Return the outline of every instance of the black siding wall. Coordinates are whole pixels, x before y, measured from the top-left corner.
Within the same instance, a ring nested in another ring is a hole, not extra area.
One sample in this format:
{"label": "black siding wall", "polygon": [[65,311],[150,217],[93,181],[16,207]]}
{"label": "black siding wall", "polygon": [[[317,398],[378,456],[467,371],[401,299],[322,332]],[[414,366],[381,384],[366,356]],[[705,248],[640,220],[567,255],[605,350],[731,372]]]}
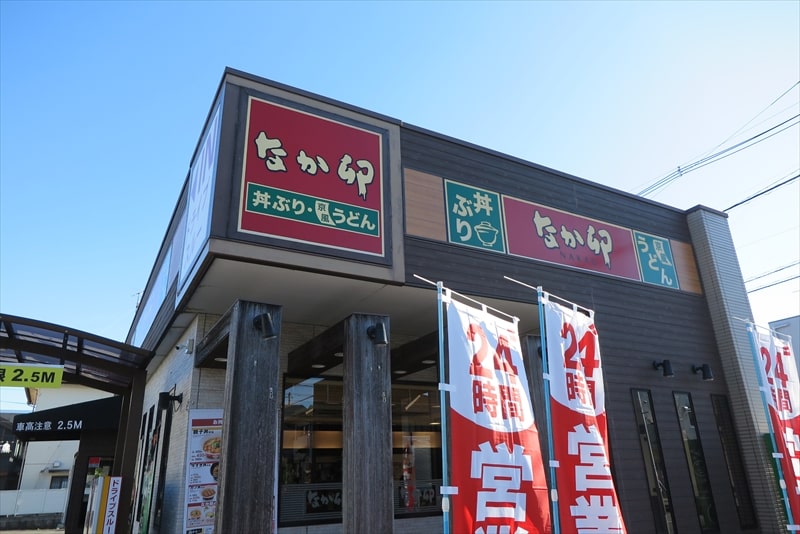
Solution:
{"label": "black siding wall", "polygon": [[[655,531],[631,396],[632,387],[651,390],[678,528],[680,533],[700,532],[691,483],[672,395],[674,390],[691,393],[722,533],[740,532],[737,516],[709,395],[728,394],[706,301],[704,296],[489,252],[408,236],[404,239],[408,285],[424,286],[413,274],[441,282],[453,290],[481,296],[531,303],[531,313],[535,313],[535,293],[503,279],[504,275],[542,287],[546,291],[595,310],[603,360],[612,465],[628,531],[637,534]],[[692,242],[683,212],[575,178],[406,126],[400,130],[403,167],[477,186],[610,223],[686,242]],[[710,363],[717,380],[707,383],[691,371],[693,364]],[[668,380],[652,367],[652,361],[670,359],[676,376]]]}

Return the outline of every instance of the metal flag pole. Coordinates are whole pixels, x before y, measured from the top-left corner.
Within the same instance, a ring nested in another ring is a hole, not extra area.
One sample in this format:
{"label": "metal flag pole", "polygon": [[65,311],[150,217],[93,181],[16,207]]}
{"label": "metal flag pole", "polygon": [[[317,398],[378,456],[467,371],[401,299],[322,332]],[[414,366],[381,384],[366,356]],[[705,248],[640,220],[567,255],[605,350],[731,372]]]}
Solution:
{"label": "metal flag pole", "polygon": [[547,295],[540,286],[536,288],[537,296],[539,317],[544,391],[544,401],[549,459],[549,466],[551,485],[551,520],[553,527],[553,534],[560,534],[560,523],[557,484],[555,470],[557,462],[554,458],[554,453],[553,434],[550,401],[550,381],[545,318],[545,311],[543,305],[548,298],[548,293]]}
{"label": "metal flag pole", "polygon": [[[445,365],[444,328],[443,307],[444,303],[443,294],[443,282],[437,282],[438,321],[439,337],[439,386],[440,408],[440,425],[442,440],[442,482],[441,489],[449,488],[450,480],[449,474],[447,428],[447,410],[445,380]],[[450,534],[450,504],[449,491],[446,495],[443,491],[442,496],[443,528],[443,534]]]}

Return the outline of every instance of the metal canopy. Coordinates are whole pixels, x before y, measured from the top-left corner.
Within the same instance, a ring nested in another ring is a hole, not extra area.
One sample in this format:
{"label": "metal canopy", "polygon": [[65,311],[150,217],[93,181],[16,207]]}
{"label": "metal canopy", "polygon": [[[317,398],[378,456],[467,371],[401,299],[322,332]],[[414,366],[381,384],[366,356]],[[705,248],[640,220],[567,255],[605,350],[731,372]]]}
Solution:
{"label": "metal canopy", "polygon": [[0,363],[64,365],[63,381],[118,394],[129,392],[137,371],[144,371],[155,353],[95,335],[54,324],[16,316],[0,314]]}

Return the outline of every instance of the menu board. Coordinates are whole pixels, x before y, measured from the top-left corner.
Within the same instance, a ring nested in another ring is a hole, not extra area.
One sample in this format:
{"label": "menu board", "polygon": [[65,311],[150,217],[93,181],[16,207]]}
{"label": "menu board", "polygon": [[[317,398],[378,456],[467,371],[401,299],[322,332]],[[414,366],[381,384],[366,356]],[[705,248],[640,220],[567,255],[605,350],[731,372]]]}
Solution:
{"label": "menu board", "polygon": [[218,491],[218,479],[222,442],[222,421],[223,411],[219,409],[190,410],[187,454],[186,485],[184,519],[184,534],[214,534]]}

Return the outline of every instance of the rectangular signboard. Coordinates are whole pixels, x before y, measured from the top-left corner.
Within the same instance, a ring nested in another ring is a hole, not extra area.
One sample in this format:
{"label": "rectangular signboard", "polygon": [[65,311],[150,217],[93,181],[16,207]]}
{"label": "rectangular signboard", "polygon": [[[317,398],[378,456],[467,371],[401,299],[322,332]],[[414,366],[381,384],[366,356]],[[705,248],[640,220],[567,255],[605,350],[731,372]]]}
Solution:
{"label": "rectangular signboard", "polygon": [[180,259],[179,286],[179,297],[183,294],[188,277],[195,265],[201,250],[209,236],[211,219],[213,193],[215,184],[219,147],[220,129],[222,117],[221,104],[218,104],[209,121],[208,125],[191,166],[187,194],[186,220],[184,228],[185,233],[183,241]]}
{"label": "rectangular signboard", "polygon": [[668,239],[633,230],[639,262],[641,268],[642,280],[647,283],[678,289],[679,285],[670,243]]}
{"label": "rectangular signboard", "polygon": [[550,262],[639,281],[640,275],[631,229],[621,227],[504,195],[503,202],[509,254]]}
{"label": "rectangular signboard", "polygon": [[5,364],[0,364],[0,386],[44,388],[58,388],[61,386],[63,373],[63,366],[59,365],[29,364]]}
{"label": "rectangular signboard", "polygon": [[223,411],[219,409],[199,409],[190,411],[187,453],[184,522],[184,534],[212,534],[214,530],[218,491],[218,476],[222,445],[222,433]]}
{"label": "rectangular signboard", "polygon": [[384,169],[383,134],[330,118],[256,98],[250,97],[248,102],[245,146],[238,228],[241,232],[381,257],[385,256],[384,215]]}
{"label": "rectangular signboard", "polygon": [[445,188],[447,212],[448,242],[503,253],[505,252],[502,209],[499,194],[479,188],[445,180]]}

